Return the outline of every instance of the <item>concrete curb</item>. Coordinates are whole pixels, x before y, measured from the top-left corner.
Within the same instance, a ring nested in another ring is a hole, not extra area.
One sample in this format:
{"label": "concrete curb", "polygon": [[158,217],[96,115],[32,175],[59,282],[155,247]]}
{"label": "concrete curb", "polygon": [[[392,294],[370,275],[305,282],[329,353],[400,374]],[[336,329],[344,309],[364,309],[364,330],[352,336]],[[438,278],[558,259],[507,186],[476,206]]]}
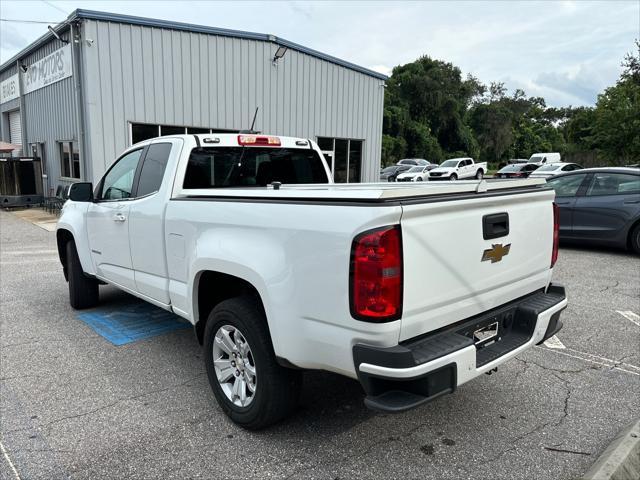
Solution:
{"label": "concrete curb", "polygon": [[635,480],[640,479],[640,419],[635,421],[620,432],[605,450],[583,477],[584,480]]}

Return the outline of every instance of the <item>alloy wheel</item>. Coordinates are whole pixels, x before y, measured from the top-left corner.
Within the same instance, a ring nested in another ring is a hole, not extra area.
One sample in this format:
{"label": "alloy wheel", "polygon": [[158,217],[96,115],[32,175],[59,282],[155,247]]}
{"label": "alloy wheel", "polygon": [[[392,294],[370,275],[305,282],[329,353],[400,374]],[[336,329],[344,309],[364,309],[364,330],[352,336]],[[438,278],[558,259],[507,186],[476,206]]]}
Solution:
{"label": "alloy wheel", "polygon": [[218,383],[228,399],[235,405],[241,407],[247,407],[252,401],[256,393],[257,379],[254,356],[246,339],[240,330],[231,325],[222,325],[215,334],[212,352],[215,371]]}

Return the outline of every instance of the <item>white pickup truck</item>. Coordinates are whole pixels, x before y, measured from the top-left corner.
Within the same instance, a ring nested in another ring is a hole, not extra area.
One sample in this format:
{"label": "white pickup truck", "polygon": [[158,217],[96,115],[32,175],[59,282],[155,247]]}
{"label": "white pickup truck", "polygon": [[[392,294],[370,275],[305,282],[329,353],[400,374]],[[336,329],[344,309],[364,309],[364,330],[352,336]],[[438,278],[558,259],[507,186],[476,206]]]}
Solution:
{"label": "white pickup truck", "polygon": [[483,162],[475,163],[472,158],[456,158],[446,160],[436,168],[430,171],[429,180],[444,180],[474,179],[481,180],[487,171],[487,163]]}
{"label": "white pickup truck", "polygon": [[378,411],[397,412],[412,408],[449,392],[551,336],[561,328],[560,313],[567,305],[563,286],[550,283],[557,255],[558,225],[553,192],[542,180],[474,181],[434,184],[333,184],[319,146],[307,139],[247,134],[171,135],[138,143],[122,153],[94,189],[91,183],[72,184],[57,227],[57,244],[73,308],[92,308],[99,303],[99,284],[108,283],[190,321],[204,350],[205,366],[212,389],[223,410],[238,424],[255,430],[280,420],[296,405],[304,369],[328,370],[359,380],[366,393],[365,405]]}

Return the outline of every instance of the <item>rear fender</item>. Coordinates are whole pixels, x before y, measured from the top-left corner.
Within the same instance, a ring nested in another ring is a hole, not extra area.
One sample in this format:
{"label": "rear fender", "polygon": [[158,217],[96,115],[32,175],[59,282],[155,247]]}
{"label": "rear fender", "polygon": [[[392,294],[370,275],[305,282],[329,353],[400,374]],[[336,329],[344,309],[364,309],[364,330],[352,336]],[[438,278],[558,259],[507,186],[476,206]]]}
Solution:
{"label": "rear fender", "polygon": [[203,272],[210,271],[234,276],[250,284],[258,293],[263,304],[276,355],[282,350],[278,344],[279,332],[285,316],[290,314],[292,303],[290,296],[294,287],[291,276],[286,275],[287,265],[286,256],[282,246],[275,243],[269,237],[254,233],[251,237],[244,237],[235,230],[226,232],[222,229],[204,233],[198,238],[196,247],[197,257],[191,262],[190,271],[195,273],[189,277],[188,291],[190,296],[188,303],[192,309],[194,323],[199,318],[198,295],[199,280]]}

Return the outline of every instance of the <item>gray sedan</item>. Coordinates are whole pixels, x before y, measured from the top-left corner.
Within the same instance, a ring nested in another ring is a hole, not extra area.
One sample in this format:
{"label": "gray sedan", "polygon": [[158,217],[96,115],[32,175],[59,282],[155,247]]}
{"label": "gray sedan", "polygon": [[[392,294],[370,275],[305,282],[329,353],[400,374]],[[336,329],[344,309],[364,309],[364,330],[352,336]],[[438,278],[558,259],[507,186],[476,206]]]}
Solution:
{"label": "gray sedan", "polygon": [[560,240],[576,241],[593,244],[629,248],[640,254],[640,170],[631,168],[615,167],[586,169],[556,176],[547,180],[547,184],[556,190],[556,200],[560,213]]}

